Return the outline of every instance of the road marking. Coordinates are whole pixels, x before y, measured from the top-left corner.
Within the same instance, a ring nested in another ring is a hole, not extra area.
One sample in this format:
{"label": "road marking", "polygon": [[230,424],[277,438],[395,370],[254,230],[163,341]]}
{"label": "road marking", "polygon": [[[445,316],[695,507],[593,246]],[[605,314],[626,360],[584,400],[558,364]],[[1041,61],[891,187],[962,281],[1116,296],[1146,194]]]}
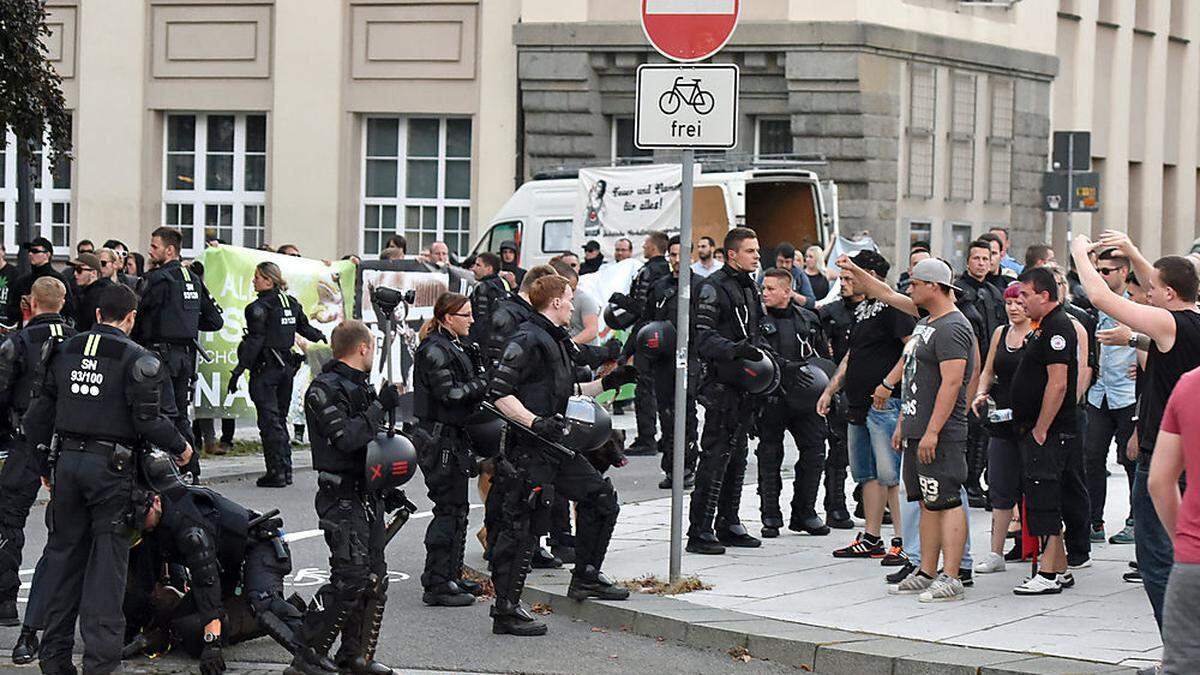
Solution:
{"label": "road marking", "polygon": [[[285,533],[284,540],[289,543],[301,541],[323,535],[323,531],[319,529],[314,529],[302,531]],[[433,513],[431,512],[421,512],[411,515],[409,520],[423,519],[432,517]],[[476,509],[483,508],[484,504],[470,504],[469,509]]]}

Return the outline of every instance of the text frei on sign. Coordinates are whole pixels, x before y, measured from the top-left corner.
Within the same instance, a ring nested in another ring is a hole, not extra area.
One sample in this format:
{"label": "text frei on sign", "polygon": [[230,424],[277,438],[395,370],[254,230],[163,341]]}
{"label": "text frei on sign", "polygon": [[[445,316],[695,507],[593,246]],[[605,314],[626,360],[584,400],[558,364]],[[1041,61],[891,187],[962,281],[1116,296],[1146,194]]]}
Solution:
{"label": "text frei on sign", "polygon": [[663,56],[677,62],[693,62],[707,59],[722,49],[732,36],[738,22],[742,0],[642,0],[642,23],[647,39]]}

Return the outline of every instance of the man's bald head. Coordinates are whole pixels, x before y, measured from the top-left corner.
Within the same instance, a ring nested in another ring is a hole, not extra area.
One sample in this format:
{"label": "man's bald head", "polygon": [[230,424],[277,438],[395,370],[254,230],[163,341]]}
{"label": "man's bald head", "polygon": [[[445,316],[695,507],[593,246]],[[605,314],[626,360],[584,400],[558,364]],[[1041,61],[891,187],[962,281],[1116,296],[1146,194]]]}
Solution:
{"label": "man's bald head", "polygon": [[48,276],[44,276],[37,279],[32,285],[30,295],[30,307],[33,314],[52,313],[60,312],[65,302],[66,289],[64,284],[58,279]]}

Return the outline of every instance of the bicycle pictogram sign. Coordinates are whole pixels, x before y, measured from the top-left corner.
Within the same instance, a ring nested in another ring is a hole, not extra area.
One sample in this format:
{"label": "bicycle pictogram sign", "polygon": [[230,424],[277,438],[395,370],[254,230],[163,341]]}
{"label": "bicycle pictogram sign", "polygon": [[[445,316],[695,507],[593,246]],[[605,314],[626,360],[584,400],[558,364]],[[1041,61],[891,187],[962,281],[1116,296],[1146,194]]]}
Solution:
{"label": "bicycle pictogram sign", "polygon": [[700,78],[693,78],[690,83],[685,82],[685,77],[676,77],[672,89],[663,93],[659,100],[659,108],[664,114],[672,115],[678,112],[682,105],[687,105],[700,115],[707,115],[712,112],[715,106],[715,98],[713,94],[703,89]]}

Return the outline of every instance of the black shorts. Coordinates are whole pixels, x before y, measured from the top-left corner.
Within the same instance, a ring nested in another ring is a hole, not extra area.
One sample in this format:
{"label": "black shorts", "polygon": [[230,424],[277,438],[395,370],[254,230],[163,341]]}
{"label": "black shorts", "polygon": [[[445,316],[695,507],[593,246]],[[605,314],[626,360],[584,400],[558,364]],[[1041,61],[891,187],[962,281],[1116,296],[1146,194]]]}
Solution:
{"label": "black shorts", "polygon": [[920,501],[925,508],[932,511],[948,510],[961,506],[961,490],[968,473],[965,442],[939,442],[935,451],[934,460],[927,464],[921,462],[918,457],[919,439],[905,439],[904,444],[904,455],[902,465],[902,478],[905,484],[905,491],[909,501]]}
{"label": "black shorts", "polygon": [[1068,444],[1079,442],[1076,435],[1051,432],[1048,436],[1045,444],[1039,445],[1030,433],[1023,434],[1019,442],[1023,472],[1023,484],[1026,507],[1025,521],[1030,534],[1034,536],[1053,536],[1062,533],[1062,485],[1069,449]]}
{"label": "black shorts", "polygon": [[1022,491],[1022,457],[1016,440],[994,436],[989,440],[987,474],[988,494],[993,508],[1006,509],[1014,508],[1019,501]]}

